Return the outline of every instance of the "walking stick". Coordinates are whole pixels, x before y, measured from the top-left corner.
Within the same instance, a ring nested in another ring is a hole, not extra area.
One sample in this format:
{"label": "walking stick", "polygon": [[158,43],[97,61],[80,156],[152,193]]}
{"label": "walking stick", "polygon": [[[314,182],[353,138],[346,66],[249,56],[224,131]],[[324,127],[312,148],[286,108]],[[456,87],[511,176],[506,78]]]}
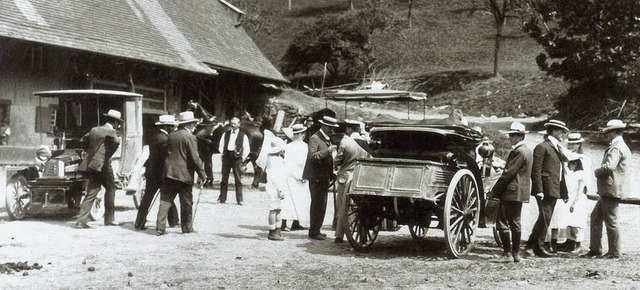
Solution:
{"label": "walking stick", "polygon": [[[160,189],[159,187],[154,194],[154,197],[151,204],[150,203],[149,209],[152,208],[155,203],[157,199],[160,194],[159,195]],[[147,210],[147,216],[148,214],[149,210],[148,212]]]}
{"label": "walking stick", "polygon": [[192,218],[192,224],[196,223],[195,222],[195,219],[197,211],[201,196],[203,191],[204,183],[202,183],[202,182],[198,184],[198,187],[199,191],[197,200],[195,205],[194,212]]}

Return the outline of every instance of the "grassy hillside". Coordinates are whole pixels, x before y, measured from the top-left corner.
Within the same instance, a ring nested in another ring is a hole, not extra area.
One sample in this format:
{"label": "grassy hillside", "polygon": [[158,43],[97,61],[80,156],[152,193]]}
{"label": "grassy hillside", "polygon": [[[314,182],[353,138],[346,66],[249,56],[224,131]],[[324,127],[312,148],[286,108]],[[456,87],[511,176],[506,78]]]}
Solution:
{"label": "grassy hillside", "polygon": [[[378,33],[372,38],[377,60],[374,78],[393,85],[425,92],[430,95],[429,106],[438,107],[453,106],[470,115],[488,115],[509,116],[550,114],[553,110],[553,104],[557,96],[565,92],[567,86],[560,80],[547,77],[537,69],[534,59],[541,48],[519,30],[520,19],[511,19],[507,26],[501,52],[501,78],[493,78],[493,37],[494,33],[492,16],[484,11],[469,15],[470,0],[432,0],[427,1],[414,1],[412,25],[391,33]],[[292,10],[287,10],[287,1],[237,0],[237,4],[248,13],[244,26],[268,58],[277,66],[295,35],[308,27],[323,15],[347,12],[348,0],[326,0],[322,1],[302,0],[292,0]],[[394,11],[397,21],[406,21],[408,9],[407,1],[394,1],[390,8]],[[292,78],[292,87],[301,88],[302,82]],[[365,5],[365,0],[355,0],[357,10]],[[320,80],[316,79],[310,86],[319,87]]]}

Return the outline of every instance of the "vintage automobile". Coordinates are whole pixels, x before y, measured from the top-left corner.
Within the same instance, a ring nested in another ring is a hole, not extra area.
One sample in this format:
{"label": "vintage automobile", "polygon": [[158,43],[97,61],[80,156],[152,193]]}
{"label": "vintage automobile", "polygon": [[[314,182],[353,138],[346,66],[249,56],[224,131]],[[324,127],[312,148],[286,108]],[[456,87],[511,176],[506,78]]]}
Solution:
{"label": "vintage automobile", "polygon": [[[118,132],[122,142],[112,158],[112,163],[117,187],[132,196],[136,207],[144,190],[143,164],[146,159],[142,137],[143,125],[142,94],[129,92],[90,89],[92,90],[63,90],[35,92],[34,95],[43,98],[57,98],[57,109],[51,121],[56,137],[52,146],[42,146],[34,152],[36,163],[25,168],[8,171],[6,190],[6,209],[11,220],[21,219],[27,215],[37,215],[49,210],[58,210],[77,211],[85,192],[87,177],[83,172],[77,170],[83,156],[81,139],[91,128],[103,123],[102,113],[114,108],[121,112],[124,120],[123,127]],[[101,218],[104,210],[100,203],[102,198],[97,198],[92,213],[94,219]],[[6,148],[6,150],[20,151],[15,148]]]}
{"label": "vintage automobile", "polygon": [[369,146],[372,150],[372,157],[358,160],[347,193],[347,238],[351,246],[358,251],[369,251],[380,231],[394,228],[386,225],[408,225],[411,235],[416,239],[424,238],[429,228],[443,229],[449,253],[456,258],[464,256],[472,249],[477,228],[492,226],[495,221],[494,213],[496,204],[491,203],[492,208],[485,210],[485,191],[495,183],[496,178],[491,178],[490,170],[481,170],[477,160],[489,160],[493,154],[492,148],[485,148],[481,134],[465,125],[460,119],[450,117],[443,119],[411,121],[392,118],[380,118],[371,122]]}

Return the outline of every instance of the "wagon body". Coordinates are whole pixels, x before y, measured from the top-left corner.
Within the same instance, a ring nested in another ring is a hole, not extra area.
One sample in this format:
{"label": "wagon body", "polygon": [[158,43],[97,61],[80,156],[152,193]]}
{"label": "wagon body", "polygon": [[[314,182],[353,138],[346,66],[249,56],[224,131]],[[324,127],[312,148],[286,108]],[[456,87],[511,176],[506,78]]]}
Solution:
{"label": "wagon body", "polygon": [[382,123],[374,124],[370,131],[372,153],[373,157],[359,160],[355,167],[353,176],[348,186],[347,201],[347,237],[353,248],[362,251],[368,251],[375,240],[379,230],[394,229],[393,225],[408,225],[412,236],[417,239],[423,238],[429,228],[438,228],[444,231],[450,253],[456,257],[464,256],[471,250],[475,233],[478,227],[484,227],[487,221],[483,215],[485,202],[485,187],[489,188],[491,184],[484,184],[490,178],[482,173],[476,161],[482,160],[476,152],[482,141],[480,133],[449,119],[413,121],[409,124],[401,121],[386,120]]}

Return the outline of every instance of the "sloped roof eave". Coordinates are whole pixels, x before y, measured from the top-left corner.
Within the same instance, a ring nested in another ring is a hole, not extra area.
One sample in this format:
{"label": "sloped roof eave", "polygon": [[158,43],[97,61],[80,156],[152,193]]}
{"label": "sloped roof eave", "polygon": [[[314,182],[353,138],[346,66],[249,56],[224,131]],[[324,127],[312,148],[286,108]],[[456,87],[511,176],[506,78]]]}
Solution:
{"label": "sloped roof eave", "polygon": [[290,81],[282,76],[280,74],[278,77],[266,76],[248,72],[231,68],[217,65],[206,62],[204,62],[208,67],[216,71],[227,71],[236,73],[250,76],[278,82],[283,83],[290,83]]}

